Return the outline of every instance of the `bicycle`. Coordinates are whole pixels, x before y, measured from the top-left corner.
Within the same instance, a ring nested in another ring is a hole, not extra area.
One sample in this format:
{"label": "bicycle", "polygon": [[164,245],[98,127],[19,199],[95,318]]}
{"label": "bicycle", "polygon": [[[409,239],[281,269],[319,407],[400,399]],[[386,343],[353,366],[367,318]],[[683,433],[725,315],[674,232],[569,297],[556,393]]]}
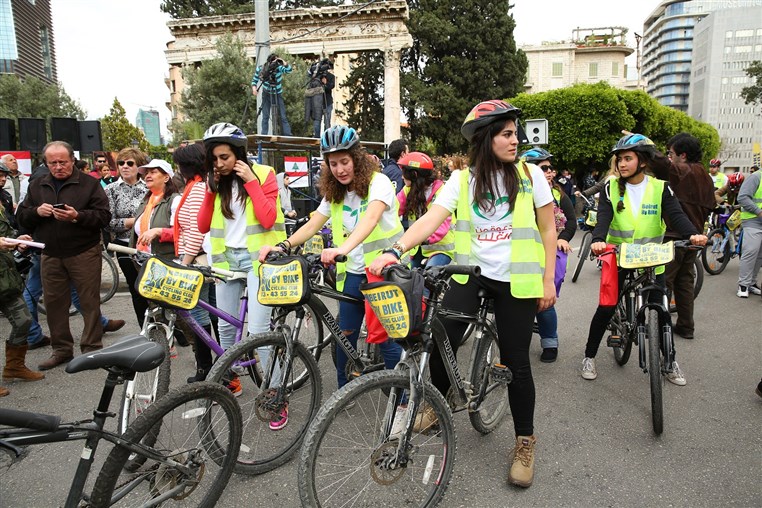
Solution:
{"label": "bicycle", "polygon": [[[86,370],[105,369],[108,373],[98,404],[91,419],[65,423],[57,416],[0,408],[0,425],[14,426],[0,429],[0,461],[13,463],[23,458],[23,447],[35,444],[81,440],[86,441],[64,506],[74,508],[84,504],[95,508],[117,505],[157,506],[164,503],[177,502],[213,507],[221,495],[232,473],[241,440],[242,419],[236,400],[224,387],[208,383],[197,383],[174,390],[155,403],[137,418],[123,435],[104,430],[106,419],[115,415],[108,411],[115,387],[139,372],[146,372],[164,360],[166,352],[162,347],[141,336],[132,336],[102,350],[75,358],[66,367],[66,372],[72,374]],[[94,461],[97,446],[102,439],[114,445],[100,470],[91,493],[85,493],[85,485]],[[149,438],[157,444],[148,444]]]}
{"label": "bicycle", "polygon": [[[468,410],[472,425],[483,434],[496,429],[508,409],[508,386],[512,377],[510,370],[499,364],[499,348],[494,323],[487,318],[489,300],[482,291],[479,310],[473,315],[441,308],[442,297],[449,286],[449,276],[457,274],[476,276],[481,272],[478,266],[447,265],[416,270],[424,277],[425,287],[430,291],[419,335],[408,335],[399,340],[405,351],[396,369],[370,373],[361,377],[334,393],[321,409],[307,431],[298,469],[299,493],[303,506],[377,505],[387,499],[393,507],[402,502],[415,506],[434,506],[443,498],[453,472],[456,442],[452,411]],[[476,324],[476,331],[467,380],[462,377],[446,331],[437,316]],[[427,380],[428,362],[435,343],[442,354],[452,389],[447,399]],[[389,333],[400,321],[391,322],[400,316],[381,317],[381,306],[374,309]],[[426,418],[427,411],[433,411],[434,417]]]}
{"label": "bicycle", "polygon": [[[674,340],[666,290],[656,282],[656,268],[669,262],[674,255],[674,248],[692,248],[698,250],[687,241],[677,241],[661,244],[623,244],[602,255],[617,255],[619,268],[627,268],[624,285],[620,289],[615,312],[608,326],[611,335],[607,339],[607,345],[613,348],[615,362],[622,367],[628,362],[633,343],[638,345],[639,365],[643,372],[649,374],[651,398],[652,426],[655,433],[659,436],[663,431],[663,395],[664,375],[674,370]],[[649,292],[654,292],[662,298],[657,302],[655,298],[648,298]]]}
{"label": "bicycle", "polygon": [[[227,384],[236,377],[242,386],[238,401],[244,416],[243,443],[235,464],[235,472],[246,474],[258,474],[272,470],[286,462],[297,450],[308,422],[299,420],[317,412],[322,391],[319,369],[313,357],[301,343],[294,348],[294,362],[290,371],[285,393],[280,393],[280,403],[288,402],[296,417],[290,420],[290,426],[276,433],[267,428],[275,412],[270,383],[280,365],[281,343],[254,336],[243,339],[248,302],[248,290],[244,289],[237,318],[198,299],[197,305],[234,326],[236,330],[235,345],[225,351],[192,316],[189,310],[181,308],[167,308],[166,304],[159,303],[159,310],[184,321],[193,331],[195,335],[206,343],[217,358],[205,380],[220,384]],[[164,377],[168,380],[170,374],[162,374],[160,369],[170,370],[169,361],[157,366],[157,371],[143,374],[147,382],[135,381],[136,389],[131,393],[125,387],[125,400],[131,395],[132,404],[125,403],[119,420],[125,422],[122,428],[131,428],[130,418],[159,401]],[[246,277],[245,273],[222,270],[213,267],[193,266],[187,268],[201,272],[205,277],[220,276],[231,278]],[[132,255],[141,265],[153,256],[118,245],[110,244],[108,249]],[[260,363],[259,355],[263,348],[270,348],[270,357],[279,360]],[[154,328],[161,338],[162,325]],[[297,389],[301,389],[299,397],[291,397]]]}
{"label": "bicycle", "polygon": [[[706,272],[713,276],[722,273],[732,258],[740,257],[742,251],[743,235],[743,228],[738,224],[732,224],[736,226],[731,228],[728,223],[731,213],[721,213],[716,215],[718,227],[712,230],[707,234],[708,242],[701,252],[701,260]],[[733,207],[735,210],[739,207]]]}
{"label": "bicycle", "polygon": [[596,257],[591,253],[592,236],[592,232],[597,222],[597,207],[594,201],[588,198],[581,193],[580,196],[585,202],[585,206],[583,212],[583,217],[578,219],[578,229],[585,231],[577,256],[578,260],[572,276],[572,282],[576,282],[581,272],[582,267],[585,261],[589,259],[591,262]]}

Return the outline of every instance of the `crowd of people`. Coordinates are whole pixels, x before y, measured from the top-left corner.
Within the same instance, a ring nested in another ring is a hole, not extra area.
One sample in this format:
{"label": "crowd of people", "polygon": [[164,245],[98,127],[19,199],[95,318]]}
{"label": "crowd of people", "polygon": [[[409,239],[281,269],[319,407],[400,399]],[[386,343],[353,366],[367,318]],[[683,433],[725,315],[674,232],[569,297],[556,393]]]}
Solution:
{"label": "crowd of people", "polygon": [[[525,488],[533,483],[535,455],[535,389],[529,353],[535,321],[541,338],[541,362],[555,362],[560,347],[556,309],[577,224],[574,199],[598,194],[598,221],[593,231],[592,252],[602,254],[608,244],[659,242],[670,239],[689,239],[694,245],[705,245],[704,223],[717,202],[739,204],[745,235],[737,295],[761,294],[756,280],[762,258],[762,188],[759,171],[747,177],[731,175],[724,182],[703,167],[698,139],[684,132],[670,138],[664,155],[642,134],[625,132],[611,152],[610,170],[599,179],[593,174],[578,191],[568,170],[555,167],[553,155],[540,147],[518,152],[519,109],[500,99],[476,104],[460,128],[471,149],[467,157],[453,156],[437,161],[400,140],[390,143],[387,159],[374,158],[363,148],[357,131],[347,126],[326,126],[319,139],[324,164],[319,176],[321,201],[307,223],[287,237],[284,217],[293,215],[287,180],[272,167],[248,161],[246,136],[237,126],[223,122],[208,127],[202,144],[186,144],[173,151],[173,163],[148,157],[136,148],[123,148],[117,155],[118,178],[113,179],[105,157],[97,156],[93,178],[66,142],[53,141],[43,149],[45,172],[26,180],[12,156],[0,157],[0,182],[7,191],[0,209],[0,309],[11,323],[2,378],[37,381],[45,375],[25,366],[27,349],[51,346],[51,356],[37,366],[41,372],[66,363],[74,357],[75,341],[70,330],[68,308],[74,301],[85,322],[79,345],[82,354],[102,348],[102,335],[125,324],[102,316],[99,301],[99,265],[103,230],[112,242],[189,265],[199,264],[247,272],[247,279],[203,285],[201,299],[235,315],[245,286],[254,295],[259,287],[258,267],[273,250],[289,253],[330,223],[334,245],[321,251],[321,262],[336,266],[336,288],[361,300],[360,284],[382,280],[382,269],[393,262],[432,266],[453,263],[481,266],[479,276],[455,276],[442,306],[465,312],[476,311],[480,291],[493,298],[501,361],[514,375],[508,389],[515,439],[507,480]],[[658,275],[657,282],[673,291],[678,306],[675,333],[687,339],[694,338],[693,273],[696,251],[683,251]],[[339,327],[354,346],[365,321],[369,342],[379,344],[385,366],[391,370],[399,361],[402,347],[389,338],[368,304],[339,302]],[[615,308],[599,305],[591,321],[580,372],[587,381],[598,377],[594,358]],[[130,256],[117,258],[127,283],[136,320],[142,326],[149,303],[134,289],[138,273]],[[24,283],[18,273],[10,251],[27,249],[13,239],[45,243]],[[214,333],[208,312],[194,308],[193,317],[226,349],[233,345],[236,329],[222,321]],[[248,333],[255,334],[270,330],[270,309],[251,297],[248,301]],[[204,380],[215,359],[203,340],[194,340],[196,372],[187,382]],[[430,362],[431,383],[445,396],[450,386],[441,353],[435,347]],[[276,74],[262,86],[277,101],[278,76],[291,71],[287,63],[276,58],[268,63]],[[45,296],[50,337],[43,335],[35,314],[40,292]],[[347,356],[337,347],[336,369],[337,387],[345,386]],[[450,337],[462,337],[467,324],[446,318],[443,323]],[[686,385],[686,376],[676,362],[666,378],[675,385]],[[437,415],[425,406],[415,427],[429,427]],[[274,432],[288,424],[287,407],[269,423]],[[243,390],[235,375],[225,382],[234,395]],[[270,350],[262,347],[258,355],[266,364]],[[252,84],[257,93],[259,69]],[[620,285],[626,271],[618,270]]]}

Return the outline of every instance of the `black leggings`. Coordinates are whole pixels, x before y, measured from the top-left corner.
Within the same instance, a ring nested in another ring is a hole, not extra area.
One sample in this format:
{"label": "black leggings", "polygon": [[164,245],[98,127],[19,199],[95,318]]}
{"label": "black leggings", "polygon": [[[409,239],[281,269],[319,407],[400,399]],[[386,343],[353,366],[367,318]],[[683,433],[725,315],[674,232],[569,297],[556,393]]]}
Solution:
{"label": "black leggings", "polygon": [[[516,435],[528,436],[533,434],[533,421],[535,401],[535,388],[532,376],[529,354],[537,303],[536,298],[520,299],[511,296],[510,283],[492,280],[485,277],[469,277],[469,281],[464,285],[453,282],[443,301],[443,307],[468,313],[475,313],[479,307],[478,289],[485,289],[488,295],[494,299],[495,316],[500,347],[501,363],[509,367],[513,375],[513,380],[509,386],[509,400]],[[450,383],[443,360],[436,346],[430,360],[430,371],[433,384],[446,396]],[[442,320],[456,353],[468,324],[453,320]]]}

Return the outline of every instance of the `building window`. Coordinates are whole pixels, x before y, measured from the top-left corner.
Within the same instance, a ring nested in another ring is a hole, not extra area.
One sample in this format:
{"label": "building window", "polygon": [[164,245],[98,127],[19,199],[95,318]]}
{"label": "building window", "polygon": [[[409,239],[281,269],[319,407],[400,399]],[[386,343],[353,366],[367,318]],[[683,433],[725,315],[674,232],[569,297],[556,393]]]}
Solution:
{"label": "building window", "polygon": [[2,59],[1,61],[0,59],[0,74],[10,74],[14,73],[13,66],[13,60]]}
{"label": "building window", "polygon": [[563,63],[561,62],[555,62],[553,63],[552,64],[552,77],[561,77],[563,74]]}
{"label": "building window", "polygon": [[752,29],[748,29],[746,30],[738,30],[735,32],[735,36],[738,37],[753,37],[754,35],[754,30]]}
{"label": "building window", "polygon": [[43,74],[49,79],[53,79],[51,54],[48,30],[46,26],[40,25],[39,32],[43,69]]}
{"label": "building window", "polygon": [[752,46],[748,45],[749,46],[746,45],[742,46],[736,46],[735,49],[735,53],[744,53],[751,52],[752,50]]}
{"label": "building window", "polygon": [[598,75],[598,63],[596,62],[592,62],[590,63],[589,64],[589,77],[597,77]]}
{"label": "building window", "polygon": [[726,38],[732,38],[733,36],[733,31],[726,31]]}
{"label": "building window", "polygon": [[730,46],[725,46],[724,49],[724,53],[726,54],[730,54],[732,50],[732,47]]}
{"label": "building window", "polygon": [[612,62],[612,76],[614,77],[618,77],[619,75],[619,67],[618,62]]}

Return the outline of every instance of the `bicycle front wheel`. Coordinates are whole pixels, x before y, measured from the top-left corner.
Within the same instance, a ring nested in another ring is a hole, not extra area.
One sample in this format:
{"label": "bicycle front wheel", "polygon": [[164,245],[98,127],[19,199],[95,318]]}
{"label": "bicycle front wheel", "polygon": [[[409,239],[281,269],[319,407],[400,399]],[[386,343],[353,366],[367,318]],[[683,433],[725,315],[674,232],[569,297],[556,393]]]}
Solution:
{"label": "bicycle front wheel", "polygon": [[119,274],[116,262],[114,260],[106,251],[102,252],[100,298],[100,303],[103,304],[110,300],[115,294],[117,290],[119,281]]}
{"label": "bicycle front wheel", "polygon": [[[317,310],[308,302],[302,306],[305,313],[298,335],[296,338],[313,356],[318,363],[323,350],[331,342],[330,338],[325,340],[323,326]],[[285,326],[291,331],[295,330],[296,322],[296,309],[275,308],[272,313],[271,322],[271,329],[275,330],[277,326]],[[309,375],[308,371],[303,371],[294,375],[294,387],[298,388],[306,381]]]}
{"label": "bicycle front wheel", "polygon": [[730,242],[726,240],[726,231],[722,228],[716,228],[708,234],[708,241],[701,252],[702,264],[707,273],[711,275],[718,275],[726,268],[731,256]]}
{"label": "bicycle front wheel", "polygon": [[477,398],[478,407],[474,410],[469,412],[469,418],[474,429],[483,434],[488,434],[498,427],[509,408],[508,385],[503,382],[497,381],[492,378],[492,367],[496,364],[501,364],[499,342],[489,326],[484,326],[482,336],[474,345],[470,377],[472,392]]}
{"label": "bicycle front wheel", "polygon": [[198,382],[177,389],[150,406],[127,430],[122,437],[124,441],[135,444],[144,442],[146,435],[158,427],[160,430],[155,446],[150,447],[152,453],[160,457],[143,457],[144,464],[134,472],[124,467],[133,451],[116,445],[108,456],[96,480],[90,501],[92,507],[123,506],[156,506],[160,504],[177,503],[186,506],[213,507],[223,492],[233,471],[236,458],[241,445],[242,423],[240,411],[234,397],[225,387],[207,382]]}
{"label": "bicycle front wheel", "polygon": [[340,389],[323,406],[308,430],[300,458],[298,475],[299,493],[303,506],[317,507],[342,506],[390,507],[407,506],[430,507],[436,505],[443,497],[453,471],[456,438],[451,414],[444,398],[434,386],[426,382],[422,391],[423,404],[415,417],[418,424],[413,428],[409,444],[406,463],[398,464],[398,439],[393,432],[382,432],[391,424],[392,412],[406,411],[403,407],[410,384],[408,371],[385,370],[368,374]]}
{"label": "bicycle front wheel", "polygon": [[581,272],[582,267],[585,261],[585,260],[589,258],[592,240],[592,233],[588,231],[583,238],[579,253],[578,254],[578,261],[573,274],[572,282],[576,282]]}
{"label": "bicycle front wheel", "polygon": [[654,432],[658,435],[663,432],[663,389],[664,379],[662,375],[662,368],[661,349],[660,345],[661,339],[658,315],[656,310],[648,310],[647,336],[648,348],[648,369],[650,382],[651,394],[652,423]]}
{"label": "bicycle front wheel", "polygon": [[[293,346],[292,364],[287,378],[285,373],[286,345],[281,333],[263,333],[242,341],[228,349],[215,363],[206,380],[219,383],[228,381],[235,376],[240,383],[241,391],[238,399],[244,419],[243,442],[235,467],[236,473],[251,474],[260,474],[274,469],[287,462],[296,453],[302,442],[307,427],[318,411],[322,395],[322,383],[319,368],[314,358],[302,343],[296,342]],[[268,365],[259,362],[259,350],[269,349]],[[260,380],[265,378],[269,369],[270,373],[269,386],[264,386]],[[274,423],[282,420],[284,411],[288,421],[282,427]],[[261,372],[261,378],[251,374],[255,370]],[[297,382],[302,373],[307,374]]]}

